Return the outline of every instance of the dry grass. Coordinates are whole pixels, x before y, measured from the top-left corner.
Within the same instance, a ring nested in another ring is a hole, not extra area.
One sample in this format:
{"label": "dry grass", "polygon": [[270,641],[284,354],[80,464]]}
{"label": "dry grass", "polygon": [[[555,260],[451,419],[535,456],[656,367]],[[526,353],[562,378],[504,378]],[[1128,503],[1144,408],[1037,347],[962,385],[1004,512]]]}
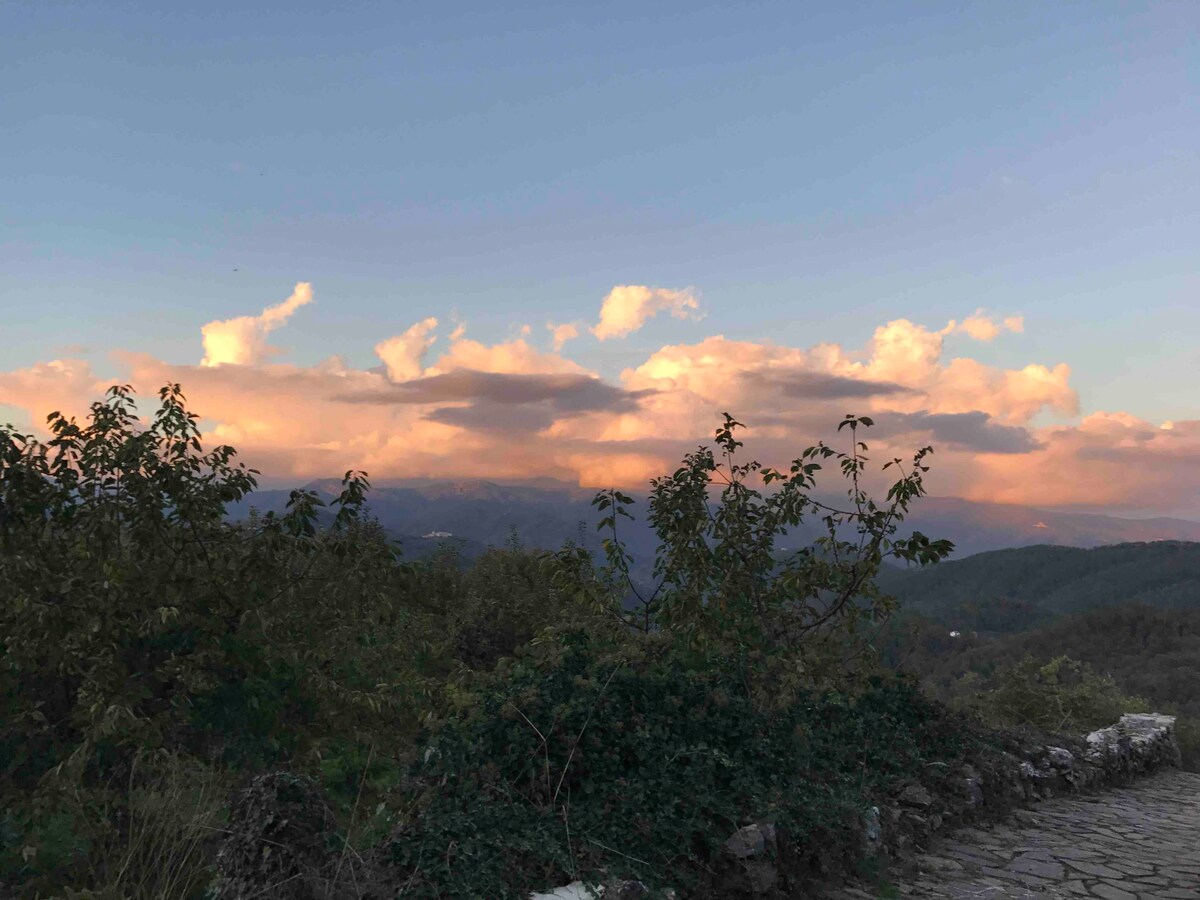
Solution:
{"label": "dry grass", "polygon": [[115,800],[122,806],[110,820],[119,823],[91,853],[90,889],[64,894],[73,900],[198,900],[212,879],[212,860],[224,827],[232,775],[190,759],[166,753],[140,755],[135,761],[123,794]]}

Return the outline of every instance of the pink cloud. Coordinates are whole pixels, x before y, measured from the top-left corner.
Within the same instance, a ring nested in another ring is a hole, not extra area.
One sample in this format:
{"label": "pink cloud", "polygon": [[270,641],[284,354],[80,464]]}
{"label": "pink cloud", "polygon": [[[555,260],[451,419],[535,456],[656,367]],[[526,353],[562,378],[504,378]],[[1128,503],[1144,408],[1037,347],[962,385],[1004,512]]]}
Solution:
{"label": "pink cloud", "polygon": [[[880,325],[860,349],[822,342],[806,348],[712,336],[699,341],[662,346],[620,374],[619,384],[607,382],[560,352],[573,326],[552,326],[556,347],[551,353],[531,347],[524,335],[492,344],[465,338],[460,324],[441,353],[430,357],[437,320],[430,317],[375,346],[383,367],[357,370],[335,355],[309,367],[270,361],[265,336],[311,299],[311,288],[301,284],[289,299],[254,316],[205,325],[203,364],[175,366],[138,351],[114,353],[120,376],[151,401],[162,383],[181,382],[191,407],[210,425],[205,441],[231,443],[276,482],[338,474],[348,468],[363,468],[379,481],[410,476],[511,478],[548,475],[591,485],[637,486],[666,471],[697,443],[708,443],[723,410],[748,423],[747,449],[765,462],[781,465],[818,438],[833,438],[832,427],[848,412],[873,415],[878,424],[865,435],[877,460],[904,454],[928,442],[937,448],[929,487],[936,493],[986,500],[1035,504],[1086,504],[1171,509],[1200,500],[1200,422],[1183,420],[1155,426],[1125,412],[1095,413],[1075,422],[1080,404],[1066,362],[1034,362],[1015,368],[992,366],[966,356],[947,358],[944,339],[957,332],[983,340],[1020,329],[1017,317],[967,325],[982,313],[936,330],[901,318]],[[60,359],[0,374],[0,403],[26,410],[37,424],[54,408],[80,417],[108,385],[83,359]],[[656,306],[638,301],[604,317],[614,335]],[[1034,428],[1035,416],[1059,418],[1059,424]]]}
{"label": "pink cloud", "polygon": [[985,313],[983,309],[978,309],[975,313],[960,322],[952,320],[942,332],[946,334],[953,333],[964,333],[976,340],[989,343],[1006,330],[1016,333],[1022,332],[1024,327],[1024,321],[1022,316],[1010,316],[998,321],[993,317]]}
{"label": "pink cloud", "polygon": [[96,377],[89,362],[78,359],[57,359],[44,363],[39,363],[26,368],[0,373],[0,403],[25,411],[35,431],[39,431],[49,413],[58,411],[69,417],[83,418],[92,402],[100,398],[110,384]]}
{"label": "pink cloud", "polygon": [[623,337],[641,328],[649,318],[664,311],[679,319],[698,318],[698,300],[690,289],[680,290],[648,287],[643,285],[620,285],[613,288],[603,300],[598,324],[590,330],[601,341],[616,337]]}
{"label": "pink cloud", "polygon": [[579,336],[579,329],[577,325],[569,323],[555,325],[553,322],[547,322],[546,327],[551,333],[553,341],[553,348],[556,353],[561,351],[566,343]]}
{"label": "pink cloud", "polygon": [[298,308],[312,302],[313,296],[311,283],[298,282],[290,296],[279,304],[266,308],[257,316],[244,316],[226,320],[210,322],[202,327],[202,337],[205,353],[200,365],[212,367],[227,364],[254,365],[276,351],[266,343],[266,335],[285,323]]}
{"label": "pink cloud", "polygon": [[535,349],[522,337],[509,341],[491,345],[460,337],[452,342],[447,352],[425,371],[428,375],[440,374],[458,369],[469,369],[486,372],[518,374],[576,373],[587,373],[585,368],[555,353],[544,353]]}
{"label": "pink cloud", "polygon": [[429,317],[411,327],[401,334],[385,340],[375,346],[375,353],[384,363],[389,379],[398,382],[404,381],[421,376],[423,358],[434,342],[433,331],[438,326],[438,319]]}
{"label": "pink cloud", "polygon": [[1173,511],[1195,510],[1200,499],[1200,420],[1169,422],[1157,426],[1126,413],[1098,412],[1085,417],[1077,426],[1044,428],[1037,432],[1044,448],[1018,458],[989,457],[978,461],[979,471],[973,482],[965,487],[964,496],[973,499],[1044,505],[1092,505]]}

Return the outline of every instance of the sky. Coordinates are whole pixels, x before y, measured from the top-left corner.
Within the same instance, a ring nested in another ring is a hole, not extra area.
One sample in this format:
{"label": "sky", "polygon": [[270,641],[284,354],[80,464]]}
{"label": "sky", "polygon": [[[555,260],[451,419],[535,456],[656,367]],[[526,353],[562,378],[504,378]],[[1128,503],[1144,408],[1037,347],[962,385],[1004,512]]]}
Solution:
{"label": "sky", "polygon": [[406,477],[558,477],[590,486],[643,484],[711,435],[725,409],[747,424],[747,450],[773,464],[784,463],[851,412],[875,417],[869,440],[880,459],[934,445],[931,493],[971,499],[1200,518],[1200,266],[1200,6],[1189,3],[353,3],[43,3],[0,2],[0,421],[35,430],[53,408],[82,416],[111,382],[130,382],[144,395],[178,380],[212,442],[230,442],[275,485],[365,468],[377,482]]}

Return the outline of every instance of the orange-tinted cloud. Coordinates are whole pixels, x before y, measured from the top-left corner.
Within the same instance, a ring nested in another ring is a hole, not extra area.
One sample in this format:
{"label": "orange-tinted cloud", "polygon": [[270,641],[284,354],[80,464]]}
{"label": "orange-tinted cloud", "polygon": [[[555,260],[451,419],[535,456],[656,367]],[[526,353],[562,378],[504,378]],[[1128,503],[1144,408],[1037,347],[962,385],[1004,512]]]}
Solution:
{"label": "orange-tinted cloud", "polygon": [[290,296],[279,304],[266,308],[257,316],[244,316],[227,320],[210,322],[202,327],[202,338],[205,354],[200,364],[209,367],[227,364],[250,365],[258,363],[276,351],[265,342],[267,334],[284,324],[296,310],[313,301],[312,284],[305,282],[298,282]]}
{"label": "orange-tinted cloud", "polygon": [[83,418],[92,402],[100,399],[109,384],[96,378],[89,362],[81,359],[57,359],[44,363],[39,363],[26,368],[0,373],[0,402],[25,411],[35,426],[41,426],[50,412],[58,411],[69,417]]}
{"label": "orange-tinted cloud", "polygon": [[1044,447],[1022,458],[989,457],[980,460],[978,477],[962,493],[970,499],[1045,505],[1088,505],[1170,510],[1195,508],[1200,496],[1200,420],[1169,422],[1157,426],[1128,414],[1099,412],[1084,417],[1077,426],[1045,428],[1038,433]]}
{"label": "orange-tinted cloud", "polygon": [[[439,353],[434,351],[435,318],[426,318],[374,348],[383,366],[358,370],[336,355],[308,367],[273,361],[264,337],[311,299],[311,288],[302,284],[288,300],[255,316],[208,324],[201,332],[206,354],[201,365],[172,365],[138,351],[111,354],[126,380],[148,399],[165,382],[181,382],[191,407],[210,425],[205,441],[231,443],[277,483],[333,475],[353,467],[367,470],[377,481],[414,476],[513,478],[546,475],[598,486],[636,487],[670,470],[687,450],[708,442],[724,410],[747,422],[747,451],[769,464],[782,465],[818,439],[841,440],[832,430],[845,413],[870,414],[877,424],[862,435],[879,461],[929,443],[937,448],[928,484],[934,493],[1025,504],[1086,504],[1171,509],[1200,498],[1200,422],[1181,421],[1155,426],[1127,413],[1094,413],[1076,421],[1079,402],[1067,363],[1047,360],[1009,369],[945,353],[951,334],[987,341],[1022,329],[1020,318],[995,319],[980,312],[937,329],[902,318],[882,324],[859,349],[824,342],[805,348],[715,336],[659,348],[622,373],[618,383],[605,380],[561,353],[572,326],[552,326],[557,348],[550,353],[531,346],[524,334],[494,343],[465,338],[461,323]],[[19,407],[37,424],[54,408],[80,416],[108,385],[84,359],[62,359],[0,374],[0,404]],[[624,288],[608,296],[632,296],[601,315],[611,337],[662,308],[690,314],[696,307]],[[1048,416],[1059,424],[1033,427]]]}
{"label": "orange-tinted cloud", "polygon": [[1016,333],[1022,332],[1024,327],[1024,321],[1022,316],[1011,316],[999,321],[985,313],[984,309],[977,309],[975,313],[960,322],[952,320],[942,332],[946,334],[958,332],[967,334],[974,339],[985,342],[989,342],[993,340],[1006,330]]}
{"label": "orange-tinted cloud", "polygon": [[448,351],[426,370],[426,374],[433,375],[460,369],[513,374],[587,373],[582,366],[555,353],[543,353],[534,348],[522,337],[509,341],[491,345],[460,337],[452,342]]}
{"label": "orange-tinted cloud", "polygon": [[556,324],[552,322],[546,322],[546,328],[551,331],[553,342],[553,348],[556,353],[561,351],[566,342],[579,336],[579,330],[577,325],[569,323],[561,324]]}
{"label": "orange-tinted cloud", "polygon": [[389,379],[397,383],[421,376],[423,358],[436,339],[431,334],[438,324],[437,318],[429,317],[409,328],[402,334],[389,338],[375,346],[375,353],[384,363]]}
{"label": "orange-tinted cloud", "polygon": [[649,287],[642,285],[621,285],[613,288],[603,300],[598,324],[590,330],[601,341],[616,337],[623,337],[639,329],[652,316],[665,311],[678,319],[698,318],[698,300],[690,289],[679,290]]}

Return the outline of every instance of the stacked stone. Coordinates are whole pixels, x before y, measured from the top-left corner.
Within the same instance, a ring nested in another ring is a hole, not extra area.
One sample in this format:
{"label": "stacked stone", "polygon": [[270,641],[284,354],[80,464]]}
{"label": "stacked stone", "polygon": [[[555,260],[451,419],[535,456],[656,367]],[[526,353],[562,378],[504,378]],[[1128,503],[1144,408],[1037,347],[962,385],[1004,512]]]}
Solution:
{"label": "stacked stone", "polygon": [[1092,732],[1086,739],[1088,746],[1087,759],[1115,777],[1128,777],[1166,765],[1179,766],[1181,762],[1179,749],[1175,733],[1175,717],[1156,714],[1124,714],[1116,725]]}
{"label": "stacked stone", "polygon": [[[1136,775],[1180,764],[1174,717],[1155,714],[1123,715],[1117,724],[1094,732],[1082,740],[1063,740],[1075,749],[1025,739],[1019,753],[1007,752],[948,772],[936,766],[927,783],[914,781],[901,785],[892,797],[866,811],[861,832],[864,854],[899,864],[901,871],[917,872],[920,851],[939,833],[950,827],[1002,817],[1012,809],[1059,795],[1077,793],[1082,790],[1123,784]],[[744,826],[732,834],[723,847],[726,865],[719,887],[724,897],[769,897],[780,884],[780,839],[774,824],[763,822]],[[1018,821],[1027,813],[1017,812]]]}
{"label": "stacked stone", "polygon": [[[1001,817],[1014,807],[1086,788],[1123,784],[1137,775],[1180,763],[1174,717],[1155,714],[1123,715],[1117,724],[1088,734],[1083,740],[1048,744],[1028,736],[1013,745],[1015,752],[998,752],[951,770],[943,763],[932,763],[927,776],[903,784],[864,813],[858,847],[795,848],[771,821],[750,823],[734,831],[723,846],[723,863],[715,873],[717,896],[729,898],[765,897],[777,892],[796,870],[795,861],[822,849],[835,858],[860,852],[916,872],[916,855],[934,835],[952,826]],[[355,867],[337,836],[336,822],[318,786],[309,779],[280,772],[257,777],[239,794],[217,862],[216,899],[231,900],[278,898],[312,900],[338,894],[348,879],[360,890],[362,873],[343,871]],[[603,894],[606,900],[637,900],[649,893],[642,882],[618,879],[594,888],[572,884],[542,897],[551,898]]]}

